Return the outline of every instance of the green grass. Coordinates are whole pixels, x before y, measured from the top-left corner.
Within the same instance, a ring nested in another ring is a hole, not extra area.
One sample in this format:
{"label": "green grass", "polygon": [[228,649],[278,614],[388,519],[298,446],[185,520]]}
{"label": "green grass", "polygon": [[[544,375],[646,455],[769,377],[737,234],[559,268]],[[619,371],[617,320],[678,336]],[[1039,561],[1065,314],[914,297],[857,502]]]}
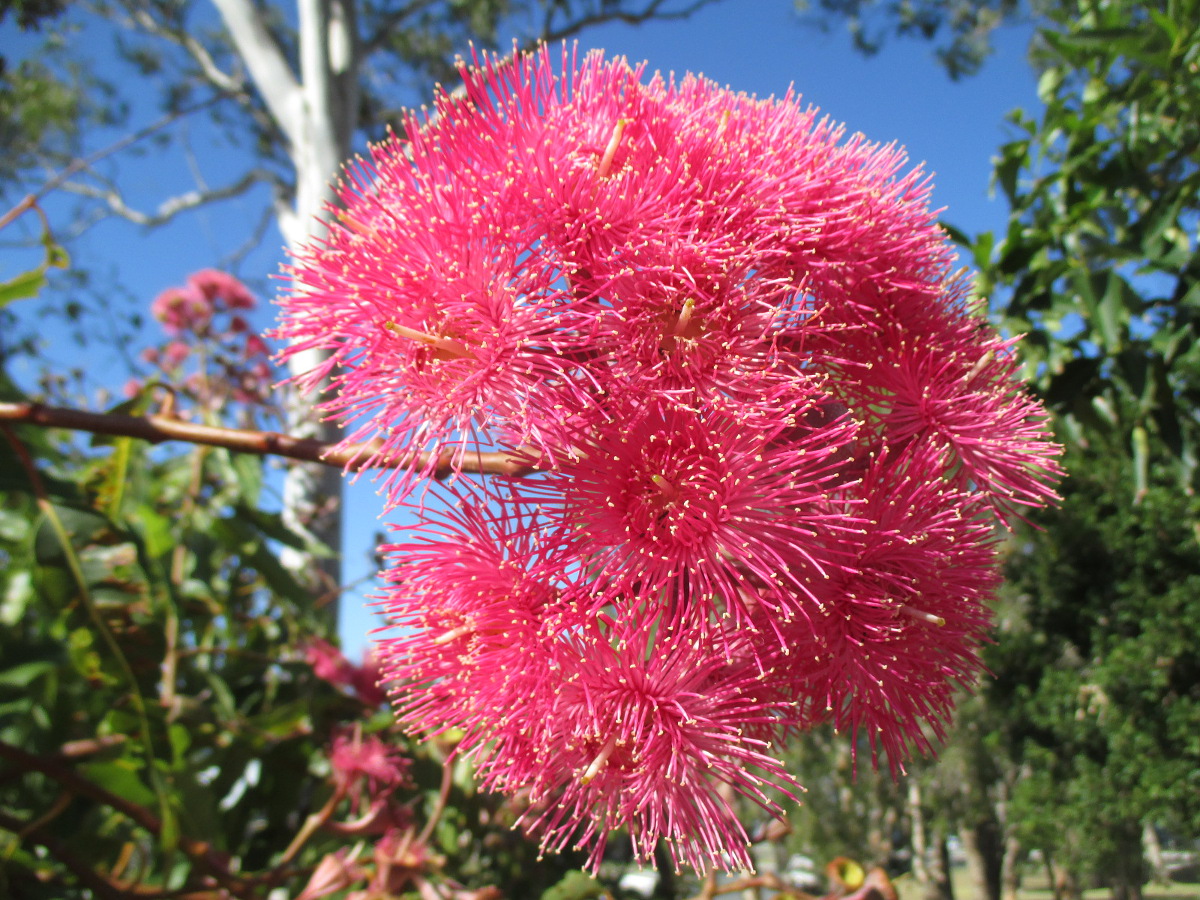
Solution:
{"label": "green grass", "polygon": [[[1143,887],[1143,900],[1200,900],[1200,884],[1181,884],[1173,883],[1168,885],[1149,884]],[[1024,879],[1017,900],[1053,900],[1053,895],[1043,874],[1031,874]],[[951,878],[955,900],[978,900],[967,870],[961,866],[952,869]],[[907,874],[894,880],[900,900],[923,900],[920,888],[912,874]],[[1083,892],[1084,900],[1108,900],[1110,893],[1107,889],[1090,889]]]}

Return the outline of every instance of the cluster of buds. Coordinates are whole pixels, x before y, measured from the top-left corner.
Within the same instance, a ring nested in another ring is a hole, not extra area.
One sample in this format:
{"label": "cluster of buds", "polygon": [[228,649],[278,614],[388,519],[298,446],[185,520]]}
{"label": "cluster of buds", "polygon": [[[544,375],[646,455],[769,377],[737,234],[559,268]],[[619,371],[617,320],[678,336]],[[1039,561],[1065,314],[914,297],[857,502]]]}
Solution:
{"label": "cluster of buds", "polygon": [[[410,776],[411,760],[402,755],[385,734],[368,733],[362,721],[335,730],[327,752],[331,792],[324,806],[309,817],[292,846],[296,850],[319,829],[356,843],[324,855],[312,871],[297,900],[313,900],[337,893],[349,900],[388,900],[414,890],[422,897],[435,897],[441,900],[498,900],[500,892],[493,888],[468,889],[445,877],[445,858],[433,849],[431,837],[447,803],[452,782],[444,777],[440,796],[428,819],[421,823],[414,814],[416,786]],[[368,649],[360,665],[353,664],[330,642],[314,638],[303,647],[304,657],[316,676],[359,700],[366,720],[385,702],[377,656]]]}
{"label": "cluster of buds", "polygon": [[[159,369],[163,382],[183,391],[193,402],[205,409],[219,412],[230,400],[243,408],[261,408],[272,401],[273,370],[270,361],[271,350],[261,336],[252,329],[245,316],[256,307],[255,298],[245,285],[232,275],[212,269],[194,272],[184,285],[169,288],[160,293],[151,304],[151,312],[170,340],[160,347],[148,347],[141,354],[142,361]],[[136,393],[142,386],[140,382],[134,382],[126,387],[126,394]]]}
{"label": "cluster of buds", "polygon": [[[524,824],[549,850],[579,846],[598,867],[609,831],[624,826],[642,862],[663,838],[677,863],[742,869],[750,864],[733,797],[750,798],[772,813],[802,789],[775,751],[793,734],[827,721],[896,767],[942,735],[959,688],[975,681],[995,584],[996,526],[1051,500],[1060,473],[1044,410],[1022,391],[1011,342],[998,337],[969,304],[969,288],[928,203],[929,181],[893,146],[873,145],[787,97],[760,101],[692,76],[668,79],[594,53],[579,61],[565,47],[557,67],[547,49],[463,68],[464,95],[438,97],[437,110],[347,169],[326,238],[297,255],[279,332],[293,354],[317,347],[328,356],[302,383],[334,385],[324,409],[353,425],[346,442],[374,438],[374,462],[388,466],[387,504],[421,518],[404,540],[386,549],[394,563],[382,604],[397,631],[379,644],[401,722],[420,735],[460,734],[459,753],[473,755],[483,785],[527,801]],[[421,481],[440,460],[462,470],[499,448],[526,476],[453,479],[444,488]]]}

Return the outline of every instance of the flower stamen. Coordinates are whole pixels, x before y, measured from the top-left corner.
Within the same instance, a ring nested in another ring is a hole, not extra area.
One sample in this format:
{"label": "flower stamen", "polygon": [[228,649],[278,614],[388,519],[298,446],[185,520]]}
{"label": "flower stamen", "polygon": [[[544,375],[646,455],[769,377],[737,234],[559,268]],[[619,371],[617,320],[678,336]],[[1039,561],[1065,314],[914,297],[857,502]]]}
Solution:
{"label": "flower stamen", "polygon": [[618,119],[614,127],[613,132],[598,166],[598,175],[603,178],[608,175],[625,127],[631,122],[627,119]]}
{"label": "flower stamen", "polygon": [[686,330],[690,322],[696,305],[694,297],[688,297],[684,302],[680,311],[672,332],[676,336],[682,335]]}
{"label": "flower stamen", "polygon": [[468,625],[462,625],[440,635],[432,640],[433,644],[438,646],[446,644],[460,637],[470,633],[475,629]]}
{"label": "flower stamen", "polygon": [[474,355],[465,345],[458,341],[433,335],[404,326],[392,321],[383,322],[383,327],[392,334],[423,343],[452,356],[462,358],[475,359]]}
{"label": "flower stamen", "polygon": [[581,777],[581,783],[586,786],[596,777],[604,766],[616,747],[616,737],[612,736],[608,741]]}
{"label": "flower stamen", "polygon": [[668,500],[674,500],[678,495],[678,489],[664,476],[660,474],[653,474],[650,479],[658,489],[662,496]]}
{"label": "flower stamen", "polygon": [[904,614],[919,621],[925,622],[938,627],[942,627],[946,624],[946,620],[942,617],[907,606],[901,606],[900,611]]}

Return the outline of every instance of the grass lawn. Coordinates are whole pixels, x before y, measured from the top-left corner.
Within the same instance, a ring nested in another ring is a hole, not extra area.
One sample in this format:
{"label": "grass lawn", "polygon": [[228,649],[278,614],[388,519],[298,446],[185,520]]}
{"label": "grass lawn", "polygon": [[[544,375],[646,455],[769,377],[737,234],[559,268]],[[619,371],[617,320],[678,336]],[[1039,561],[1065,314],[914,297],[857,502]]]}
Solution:
{"label": "grass lawn", "polygon": [[[1143,888],[1143,900],[1200,900],[1200,884],[1181,884],[1173,883],[1169,885],[1149,884]],[[1032,874],[1023,881],[1022,889],[1018,892],[1018,900],[1053,900],[1053,892],[1049,889],[1045,877],[1039,874]],[[965,867],[953,868],[951,877],[956,900],[978,900]],[[922,900],[920,889],[913,875],[909,874],[897,878],[894,882],[901,900]],[[1084,892],[1084,900],[1108,900],[1110,893],[1107,889],[1093,889]]]}

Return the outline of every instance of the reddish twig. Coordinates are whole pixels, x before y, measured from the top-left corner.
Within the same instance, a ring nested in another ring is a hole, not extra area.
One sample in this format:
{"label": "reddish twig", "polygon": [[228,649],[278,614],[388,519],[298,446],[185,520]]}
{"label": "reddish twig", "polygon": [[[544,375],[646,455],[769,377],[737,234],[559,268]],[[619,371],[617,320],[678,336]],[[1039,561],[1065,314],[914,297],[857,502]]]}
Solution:
{"label": "reddish twig", "polygon": [[[30,402],[0,402],[0,421],[4,421],[141,439],[155,444],[175,440],[210,446],[222,447],[235,452],[279,456],[302,461],[319,463],[355,471],[371,468],[388,468],[412,463],[416,469],[423,470],[430,460],[429,453],[398,454],[391,460],[374,459],[382,444],[376,440],[346,446],[310,439],[297,438],[280,433],[237,429],[199,424],[160,414],[138,416],[110,413],[97,413]],[[530,473],[531,467],[503,452],[464,453],[460,465],[452,465],[449,453],[443,452],[435,471],[436,478],[446,477],[456,469],[462,472],[519,476]]]}
{"label": "reddish twig", "polygon": [[718,885],[715,874],[710,872],[703,885],[700,893],[690,900],[709,900],[720,895],[731,894],[750,889],[766,888],[777,891],[788,891],[787,887],[777,876],[767,873],[759,875],[748,875],[726,883]]}

